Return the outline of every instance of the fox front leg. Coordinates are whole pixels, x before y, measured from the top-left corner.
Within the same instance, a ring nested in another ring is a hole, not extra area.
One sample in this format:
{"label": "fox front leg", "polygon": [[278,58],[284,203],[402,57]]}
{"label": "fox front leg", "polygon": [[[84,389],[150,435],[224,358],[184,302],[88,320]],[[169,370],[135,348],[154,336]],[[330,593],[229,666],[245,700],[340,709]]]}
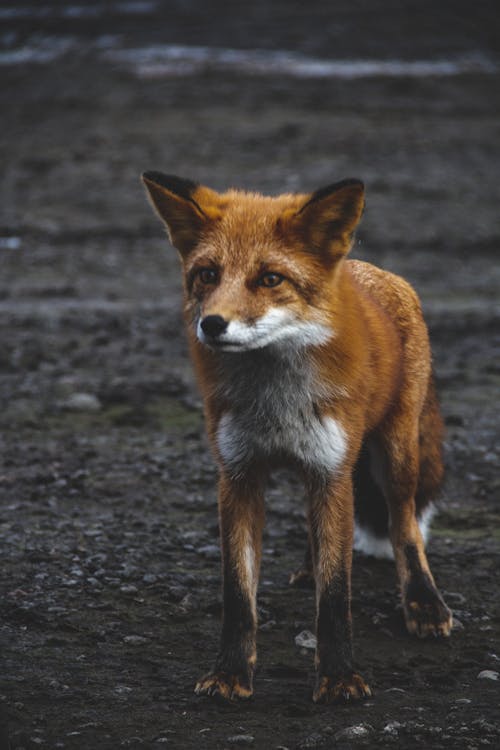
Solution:
{"label": "fox front leg", "polygon": [[316,661],[317,677],[312,699],[318,703],[335,703],[362,699],[371,695],[370,689],[361,676],[353,670],[351,619],[351,581],[353,518],[352,481],[344,477],[337,483],[328,483],[322,488],[317,487],[311,492],[309,514],[311,548],[316,584],[317,618],[316,622],[317,642]]}
{"label": "fox front leg", "polygon": [[231,700],[248,699],[253,693],[253,676],[256,660],[256,630],[257,626],[256,599],[261,553],[261,540],[264,517],[263,489],[249,476],[244,480],[235,481],[223,473],[219,483],[219,504],[220,526],[223,566],[223,617],[220,647],[213,670],[198,681],[194,692],[200,695],[204,694]]}

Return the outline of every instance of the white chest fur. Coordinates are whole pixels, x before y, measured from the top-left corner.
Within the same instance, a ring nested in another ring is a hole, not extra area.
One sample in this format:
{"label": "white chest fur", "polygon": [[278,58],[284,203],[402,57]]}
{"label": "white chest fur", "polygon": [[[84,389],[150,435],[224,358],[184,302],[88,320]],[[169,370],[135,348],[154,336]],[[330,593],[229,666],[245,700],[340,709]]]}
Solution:
{"label": "white chest fur", "polygon": [[305,352],[289,354],[263,350],[237,355],[225,355],[221,361],[219,394],[229,406],[218,423],[217,442],[221,458],[230,470],[238,471],[256,459],[290,459],[328,473],[334,473],[342,463],[346,449],[346,438],[341,424],[333,418],[321,416],[315,406],[320,390]]}

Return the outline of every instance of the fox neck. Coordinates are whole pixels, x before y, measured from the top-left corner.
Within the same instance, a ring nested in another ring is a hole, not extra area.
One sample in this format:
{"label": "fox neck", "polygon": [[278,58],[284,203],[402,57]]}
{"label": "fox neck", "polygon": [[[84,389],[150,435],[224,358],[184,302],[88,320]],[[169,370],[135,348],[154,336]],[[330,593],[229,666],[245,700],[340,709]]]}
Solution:
{"label": "fox neck", "polygon": [[303,403],[317,399],[325,395],[316,376],[316,369],[312,358],[307,356],[305,350],[298,350],[294,347],[270,346],[262,349],[236,354],[220,354],[217,358],[217,380],[214,384],[213,393],[215,397],[231,404],[241,405],[245,403],[263,418],[271,417],[277,411],[283,411],[287,404]]}
{"label": "fox neck", "polygon": [[218,406],[216,418],[208,423],[226,470],[235,476],[243,476],[252,466],[264,464],[268,466],[278,463],[312,468],[321,475],[337,468],[344,452],[344,438],[341,428],[332,420],[324,422],[319,404],[326,396],[317,375],[313,361],[296,350],[274,350],[272,346],[237,356],[225,354],[218,361],[219,376],[208,401]]}

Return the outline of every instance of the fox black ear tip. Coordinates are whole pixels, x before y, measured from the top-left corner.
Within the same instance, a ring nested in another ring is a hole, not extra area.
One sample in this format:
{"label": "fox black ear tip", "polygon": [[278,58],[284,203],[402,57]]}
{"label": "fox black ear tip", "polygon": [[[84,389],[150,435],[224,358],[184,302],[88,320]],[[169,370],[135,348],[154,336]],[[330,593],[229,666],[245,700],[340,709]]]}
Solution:
{"label": "fox black ear tip", "polygon": [[166,174],[162,172],[153,170],[149,170],[142,173],[142,180],[147,186],[153,184],[159,187],[167,190],[177,196],[186,199],[191,199],[191,194],[197,189],[198,184],[188,179],[182,178],[172,174]]}
{"label": "fox black ear tip", "polygon": [[164,176],[161,172],[154,170],[149,170],[142,172],[141,177],[143,182],[161,183]]}
{"label": "fox black ear tip", "polygon": [[365,187],[364,183],[361,179],[357,178],[349,178],[343,181],[345,187],[350,187],[348,186],[356,187],[364,191]]}

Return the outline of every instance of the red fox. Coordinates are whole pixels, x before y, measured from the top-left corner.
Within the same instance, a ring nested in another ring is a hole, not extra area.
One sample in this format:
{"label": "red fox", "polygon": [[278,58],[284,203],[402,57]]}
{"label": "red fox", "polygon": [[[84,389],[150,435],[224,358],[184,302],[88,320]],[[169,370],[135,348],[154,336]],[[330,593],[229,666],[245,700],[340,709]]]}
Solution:
{"label": "red fox", "polygon": [[234,190],[221,194],[191,181],[157,172],[145,172],[142,181],[181,258],[184,275],[184,309],[190,348],[203,398],[209,439],[220,470],[218,497],[223,568],[223,615],[221,643],[213,671],[198,681],[195,693],[244,700],[252,695],[256,653],[256,595],[260,564],[266,478],[278,464],[294,467],[302,476],[308,497],[308,546],[305,567],[294,579],[313,573],[316,591],[317,678],[312,700],[322,703],[361,699],[372,694],[365,680],[353,669],[350,602],[354,517],[361,531],[357,538],[370,553],[391,544],[397,569],[407,630],[419,636],[449,636],[453,618],[436,586],[425,553],[423,531],[431,502],[438,490],[443,474],[441,451],[443,427],[433,383],[428,335],[416,293],[404,279],[364,262],[346,259],[364,206],[364,183],[355,179],[343,180],[310,194],[287,194],[274,197]]}

